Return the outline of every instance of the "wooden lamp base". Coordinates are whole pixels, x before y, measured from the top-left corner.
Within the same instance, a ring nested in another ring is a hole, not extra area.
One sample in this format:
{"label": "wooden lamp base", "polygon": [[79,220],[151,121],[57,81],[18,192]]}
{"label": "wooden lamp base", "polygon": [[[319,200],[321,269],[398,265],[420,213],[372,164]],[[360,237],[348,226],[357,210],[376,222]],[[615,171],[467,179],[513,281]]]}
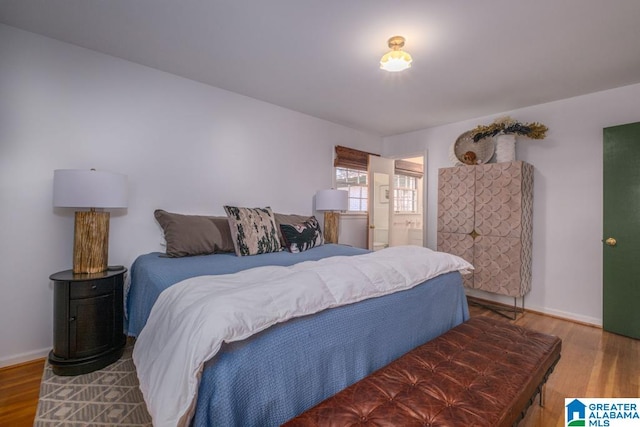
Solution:
{"label": "wooden lamp base", "polygon": [[73,256],[73,273],[99,273],[107,270],[108,256],[108,248],[109,220],[110,216],[109,212],[98,212],[93,210],[89,211],[79,211],[75,213],[74,247]]}
{"label": "wooden lamp base", "polygon": [[340,212],[326,211],[324,213],[324,239],[326,243],[338,243],[338,238],[339,224]]}

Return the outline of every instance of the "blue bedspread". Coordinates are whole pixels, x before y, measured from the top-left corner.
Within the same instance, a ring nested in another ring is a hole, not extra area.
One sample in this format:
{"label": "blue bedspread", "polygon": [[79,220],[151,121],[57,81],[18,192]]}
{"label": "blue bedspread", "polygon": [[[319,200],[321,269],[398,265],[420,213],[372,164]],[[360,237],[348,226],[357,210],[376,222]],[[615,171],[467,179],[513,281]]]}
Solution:
{"label": "blue bedspread", "polygon": [[327,244],[299,253],[291,253],[286,251],[250,256],[239,257],[232,253],[176,258],[169,258],[160,253],[152,253],[139,256],[132,265],[130,274],[131,283],[127,297],[127,317],[125,321],[125,327],[129,336],[138,336],[147,321],[153,305],[162,291],[172,285],[187,278],[205,275],[228,274],[251,268],[269,265],[289,266],[303,261],[318,260],[329,256],[346,255],[360,255],[368,252],[367,250],[343,245]]}
{"label": "blue bedspread", "polygon": [[314,315],[296,319],[274,326],[247,340],[224,345],[219,353],[207,366],[203,374],[199,391],[196,414],[193,426],[277,426],[334,394],[412,349],[468,319],[468,311],[460,274],[456,272],[442,275],[409,290],[322,312]]}
{"label": "blue bedspread", "polygon": [[[455,272],[439,276],[408,290],[324,311],[314,315],[294,319],[274,326],[246,340],[224,345],[220,351],[205,367],[199,389],[193,426],[277,426],[416,347],[468,319],[469,315],[460,273]],[[334,255],[357,255],[368,251],[340,245],[324,245],[298,254],[284,252],[248,257],[239,257],[229,254],[173,259],[150,254],[139,257],[131,268],[131,288],[129,294],[129,334],[136,336],[145,324],[153,304],[162,290],[174,283],[198,275],[231,273],[263,265],[287,265]]]}

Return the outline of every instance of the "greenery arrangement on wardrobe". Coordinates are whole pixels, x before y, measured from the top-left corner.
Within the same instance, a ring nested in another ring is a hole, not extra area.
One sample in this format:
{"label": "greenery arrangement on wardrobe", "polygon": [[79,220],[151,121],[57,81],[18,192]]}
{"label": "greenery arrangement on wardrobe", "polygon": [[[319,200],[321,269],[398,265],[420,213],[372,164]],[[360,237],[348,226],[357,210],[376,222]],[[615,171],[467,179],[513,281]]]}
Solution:
{"label": "greenery arrangement on wardrobe", "polygon": [[479,125],[471,131],[473,140],[477,142],[486,137],[492,137],[501,134],[512,134],[524,136],[533,139],[544,139],[548,130],[546,126],[538,122],[524,123],[518,121],[508,116],[497,119],[489,125]]}

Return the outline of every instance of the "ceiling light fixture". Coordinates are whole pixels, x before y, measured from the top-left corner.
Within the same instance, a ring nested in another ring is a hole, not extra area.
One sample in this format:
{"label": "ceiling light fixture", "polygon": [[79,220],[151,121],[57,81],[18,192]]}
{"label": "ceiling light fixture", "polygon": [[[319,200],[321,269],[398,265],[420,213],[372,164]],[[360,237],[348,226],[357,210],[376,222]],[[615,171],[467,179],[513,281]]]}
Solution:
{"label": "ceiling light fixture", "polygon": [[393,36],[388,41],[388,45],[391,51],[386,53],[380,60],[380,68],[389,72],[398,72],[410,68],[412,63],[412,58],[410,54],[401,50],[405,43],[405,38],[401,36]]}

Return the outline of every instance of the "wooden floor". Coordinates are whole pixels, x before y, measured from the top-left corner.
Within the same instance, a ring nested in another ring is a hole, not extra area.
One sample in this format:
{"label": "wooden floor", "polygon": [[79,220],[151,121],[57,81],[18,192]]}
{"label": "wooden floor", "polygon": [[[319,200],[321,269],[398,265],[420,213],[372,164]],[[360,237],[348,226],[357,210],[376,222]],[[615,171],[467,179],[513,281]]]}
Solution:
{"label": "wooden floor", "polygon": [[0,369],[0,426],[32,426],[35,415],[38,402],[40,382],[44,368],[45,359],[40,359],[35,361]]}
{"label": "wooden floor", "polygon": [[[548,427],[564,425],[564,397],[640,397],[640,341],[605,332],[598,328],[528,312],[519,317],[514,323],[534,330],[559,336],[562,340],[562,357],[546,386],[545,408],[541,408],[536,404],[529,409],[524,420],[520,423],[520,427]],[[44,360],[40,360],[13,367],[0,369],[0,426],[31,426],[35,415]],[[471,305],[470,308],[472,316],[487,316],[505,319],[486,309]]]}
{"label": "wooden floor", "polygon": [[[542,427],[565,426],[564,415],[564,399],[571,397],[640,397],[640,341],[607,332],[601,329],[530,312],[518,316],[516,321],[512,323],[538,331],[558,336],[562,339],[561,359],[548,380],[545,391],[545,405],[543,409],[536,403],[530,407],[524,420],[520,423],[518,427]],[[487,316],[508,320],[503,317],[485,309],[470,304],[471,316]]]}

